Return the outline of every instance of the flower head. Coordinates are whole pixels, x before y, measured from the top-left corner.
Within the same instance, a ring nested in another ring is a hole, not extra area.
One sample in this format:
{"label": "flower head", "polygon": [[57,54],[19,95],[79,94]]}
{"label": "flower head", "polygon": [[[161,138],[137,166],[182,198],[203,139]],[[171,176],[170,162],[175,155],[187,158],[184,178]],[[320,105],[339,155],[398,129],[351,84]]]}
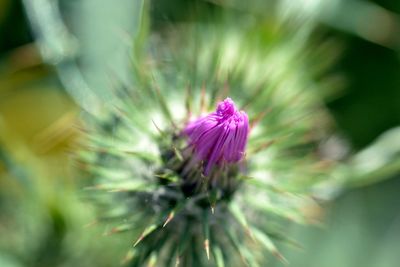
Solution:
{"label": "flower head", "polygon": [[[87,116],[88,137],[79,156],[84,171],[96,180],[96,184],[89,192],[100,203],[101,219],[116,226],[109,233],[128,231],[135,234],[135,245],[128,255],[129,266],[170,266],[174,258],[183,266],[262,266],[268,260],[266,250],[284,261],[273,241],[290,240],[281,229],[282,218],[303,224],[314,220],[308,211],[317,207],[315,192],[334,184],[335,180],[326,181],[343,173],[342,165],[321,157],[320,142],[327,138],[321,128],[328,117],[315,89],[309,91],[308,86],[316,87],[314,61],[320,57],[303,57],[304,53],[313,55],[312,46],[305,45],[304,31],[288,35],[272,32],[263,19],[256,23],[237,23],[237,16],[227,31],[224,15],[224,23],[184,26],[161,42],[149,42],[159,53],[144,54],[135,59],[133,85],[117,87],[115,101],[100,117]],[[249,137],[249,120],[245,112],[239,110],[230,98],[218,103],[214,111],[182,125],[182,119],[186,120],[192,113],[194,105],[209,110],[208,100],[228,93],[239,96],[253,116],[252,123],[258,127]],[[262,38],[271,49],[265,49],[258,39],[266,34],[274,38]],[[309,72],[299,71],[299,65],[313,66]],[[181,107],[186,109],[185,116],[172,112]],[[246,153],[246,168],[241,168]],[[300,64],[280,64],[294,61]],[[288,47],[295,49],[287,53]],[[198,251],[204,247],[203,255]],[[307,32],[313,28],[305,28]]]}
{"label": "flower head", "polygon": [[244,155],[249,132],[249,123],[247,114],[243,111],[239,111],[236,107],[234,102],[229,98],[227,98],[218,104],[216,111],[211,113],[188,124],[184,131],[188,135],[190,145],[193,146],[197,159],[205,161],[206,163],[204,174],[208,175],[214,165],[224,163],[235,163],[241,160]]}

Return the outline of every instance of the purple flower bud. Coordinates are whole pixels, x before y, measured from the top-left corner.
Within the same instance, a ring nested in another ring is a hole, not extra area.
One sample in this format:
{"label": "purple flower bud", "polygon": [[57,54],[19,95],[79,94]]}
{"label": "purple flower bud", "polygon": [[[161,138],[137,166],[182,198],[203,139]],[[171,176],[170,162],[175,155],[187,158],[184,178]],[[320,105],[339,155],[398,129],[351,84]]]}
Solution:
{"label": "purple flower bud", "polygon": [[230,98],[227,98],[218,104],[216,111],[194,121],[189,123],[183,132],[189,136],[189,143],[194,149],[197,159],[205,161],[206,165],[204,174],[208,175],[215,164],[230,163],[235,163],[241,160],[244,156],[249,130],[249,123],[247,114],[243,111],[238,111],[234,103]]}

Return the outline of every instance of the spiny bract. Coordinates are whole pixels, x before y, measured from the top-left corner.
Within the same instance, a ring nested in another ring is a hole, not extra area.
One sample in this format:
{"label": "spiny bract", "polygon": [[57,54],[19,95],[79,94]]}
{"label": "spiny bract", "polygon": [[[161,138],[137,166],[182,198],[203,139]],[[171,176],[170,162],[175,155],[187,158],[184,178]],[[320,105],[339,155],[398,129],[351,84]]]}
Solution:
{"label": "spiny bract", "polygon": [[[284,233],[285,219],[301,223],[313,221],[310,210],[316,207],[312,193],[315,186],[329,178],[335,163],[322,158],[318,151],[318,144],[324,138],[329,120],[319,97],[324,84],[315,82],[321,70],[320,57],[325,55],[319,47],[314,47],[310,41],[314,25],[309,20],[302,24],[268,19],[262,17],[235,13],[208,23],[195,23],[167,30],[161,35],[150,35],[144,42],[149,49],[143,52],[136,43],[132,86],[119,86],[115,91],[115,99],[102,116],[88,117],[85,121],[87,137],[79,158],[88,173],[94,177],[97,184],[89,188],[102,211],[100,219],[115,225],[111,233],[127,231],[133,236],[133,247],[127,255],[126,262],[131,266],[233,266],[264,266],[268,259],[266,251],[284,261],[275,244],[279,241],[292,242]],[[227,128],[211,132],[204,129],[202,123],[209,123],[208,127],[235,127],[236,134],[231,134]],[[223,134],[229,135],[230,140],[218,141]]]}

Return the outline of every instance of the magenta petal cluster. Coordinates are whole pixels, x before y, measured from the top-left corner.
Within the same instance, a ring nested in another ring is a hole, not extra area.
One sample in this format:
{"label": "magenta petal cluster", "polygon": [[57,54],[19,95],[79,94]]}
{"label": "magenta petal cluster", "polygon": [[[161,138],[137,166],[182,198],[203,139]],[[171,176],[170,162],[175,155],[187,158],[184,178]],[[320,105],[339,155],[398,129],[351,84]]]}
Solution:
{"label": "magenta petal cluster", "polygon": [[202,160],[206,163],[204,174],[207,175],[209,174],[214,165],[224,163],[234,163],[240,161],[244,155],[249,132],[249,123],[247,114],[243,111],[239,111],[236,107],[234,102],[229,98],[227,98],[218,104],[216,111],[211,113],[192,122],[187,125],[184,132],[189,138],[189,143],[194,149],[197,159]]}

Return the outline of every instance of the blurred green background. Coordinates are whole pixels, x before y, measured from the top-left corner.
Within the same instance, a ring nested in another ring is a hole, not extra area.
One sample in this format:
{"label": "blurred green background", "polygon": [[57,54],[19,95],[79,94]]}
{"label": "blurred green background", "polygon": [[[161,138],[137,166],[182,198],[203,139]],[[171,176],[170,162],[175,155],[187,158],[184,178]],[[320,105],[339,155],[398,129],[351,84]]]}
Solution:
{"label": "blurred green background", "polygon": [[[74,178],[74,164],[69,155],[79,134],[77,128],[78,108],[65,90],[57,72],[58,64],[45,64],[34,44],[34,38],[22,2],[15,0],[0,0],[0,266],[117,266],[123,257],[131,241],[125,236],[103,236],[104,227],[84,227],[95,219],[92,210],[80,197],[80,189],[85,182]],[[392,0],[374,1],[321,1],[318,19],[320,27],[328,37],[333,37],[341,44],[342,53],[330,71],[346,78],[340,91],[325,101],[336,120],[338,131],[350,145],[352,151],[356,152],[372,144],[378,136],[400,124],[400,1]],[[400,257],[400,173],[379,182],[348,190],[326,206],[322,226],[289,226],[290,230],[304,248],[300,250],[283,247],[283,253],[294,267],[356,267],[360,266],[381,267],[399,267]],[[80,55],[79,66],[89,84],[103,90],[106,82],[98,77],[117,66],[124,64],[124,56],[114,51],[129,45],[129,37],[126,43],[120,41],[136,31],[134,23],[137,7],[134,1],[124,0],[117,4],[113,1],[65,0],[60,2],[63,19],[76,37],[84,54]],[[152,6],[153,27],[157,30],[167,23],[172,24],[192,19],[189,11],[194,7],[212,10],[225,7],[220,4],[225,1],[208,1],[162,0]],[[376,20],[374,14],[389,14],[389,25],[386,19]],[[108,62],[108,66],[99,66],[98,62]],[[385,29],[390,32],[380,36]],[[282,264],[271,262],[271,266]],[[121,73],[122,79],[128,74]],[[331,10],[333,2],[336,8]]]}

